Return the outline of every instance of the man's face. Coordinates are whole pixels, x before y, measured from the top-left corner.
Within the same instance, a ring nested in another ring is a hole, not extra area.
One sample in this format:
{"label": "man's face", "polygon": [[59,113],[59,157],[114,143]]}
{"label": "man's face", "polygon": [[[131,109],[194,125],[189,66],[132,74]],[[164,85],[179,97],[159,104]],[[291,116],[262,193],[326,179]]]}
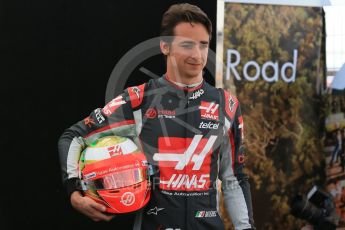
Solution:
{"label": "man's face", "polygon": [[179,23],[174,30],[174,38],[171,44],[168,45],[167,62],[168,68],[172,69],[176,78],[191,78],[200,77],[203,69],[206,65],[209,45],[209,35],[206,29],[202,24],[196,23]]}

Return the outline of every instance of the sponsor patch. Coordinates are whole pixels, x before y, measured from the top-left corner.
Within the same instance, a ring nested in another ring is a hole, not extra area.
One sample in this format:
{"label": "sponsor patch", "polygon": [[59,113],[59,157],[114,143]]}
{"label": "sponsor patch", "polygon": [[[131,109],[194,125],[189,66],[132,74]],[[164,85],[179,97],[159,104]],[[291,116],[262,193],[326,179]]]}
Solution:
{"label": "sponsor patch", "polygon": [[202,135],[195,135],[194,138],[164,137],[159,137],[158,146],[159,153],[154,153],[153,160],[158,161],[158,164],[160,172],[160,188],[166,190],[204,191],[210,187],[210,168],[212,147],[218,137],[213,135],[208,138],[202,138]]}
{"label": "sponsor patch", "polygon": [[220,105],[214,102],[209,102],[201,101],[201,105],[199,107],[202,119],[211,120],[219,120],[219,112],[218,110],[219,106]]}
{"label": "sponsor patch", "polygon": [[204,122],[202,121],[199,126],[199,128],[204,129],[218,129],[219,125],[219,123],[208,122]]}
{"label": "sponsor patch", "polygon": [[138,100],[140,100],[140,89],[137,87],[132,87],[132,92],[136,94],[134,95],[136,95]]}
{"label": "sponsor patch", "polygon": [[114,145],[116,146],[111,146],[107,148],[108,152],[111,157],[122,155],[123,155],[123,153],[120,145]]}
{"label": "sponsor patch", "polygon": [[142,84],[142,85],[131,87],[128,88],[128,92],[129,98],[132,108],[134,108],[138,107],[142,103],[144,95],[144,92],[145,84]]}
{"label": "sponsor patch", "polygon": [[198,90],[194,92],[193,92],[192,96],[189,97],[190,100],[194,100],[200,97],[204,94],[204,90],[202,89],[200,89]]}
{"label": "sponsor patch", "polygon": [[85,175],[84,176],[85,181],[86,180],[96,177],[96,173],[94,172],[90,172],[92,173],[89,173]]}
{"label": "sponsor patch", "polygon": [[94,119],[90,118],[92,117],[88,117],[84,119],[84,124],[90,128],[91,126],[95,124]]}
{"label": "sponsor patch", "polygon": [[175,118],[176,112],[175,110],[165,110],[163,109],[159,110],[158,108],[157,112],[158,114],[158,118]]}
{"label": "sponsor patch", "polygon": [[205,218],[216,217],[217,215],[217,211],[197,211],[195,215],[196,218]]}
{"label": "sponsor patch", "polygon": [[121,196],[121,200],[120,201],[123,205],[128,206],[129,206],[133,205],[135,201],[135,197],[133,193],[131,192],[127,192],[125,193]]}
{"label": "sponsor patch", "polygon": [[144,117],[150,119],[157,118],[155,117],[162,118],[175,118],[176,112],[175,110],[160,109],[150,108],[145,112],[145,113]]}
{"label": "sponsor patch", "polygon": [[145,113],[144,118],[152,119],[157,117],[157,111],[153,108],[149,108]]}
{"label": "sponsor patch", "polygon": [[117,110],[121,105],[126,104],[126,102],[121,95],[117,97],[112,100],[102,109],[103,113],[107,116],[109,116]]}
{"label": "sponsor patch", "polygon": [[105,119],[101,112],[101,108],[100,110],[99,108],[94,111],[94,112],[97,120],[100,125],[104,120],[105,122]]}
{"label": "sponsor patch", "polygon": [[236,104],[236,103],[232,96],[230,94],[229,101],[229,108],[230,112],[233,112],[234,108]]}
{"label": "sponsor patch", "polygon": [[147,211],[147,215],[153,215],[151,214],[155,215],[158,215],[158,212],[164,209],[165,208],[161,208],[155,207]]}

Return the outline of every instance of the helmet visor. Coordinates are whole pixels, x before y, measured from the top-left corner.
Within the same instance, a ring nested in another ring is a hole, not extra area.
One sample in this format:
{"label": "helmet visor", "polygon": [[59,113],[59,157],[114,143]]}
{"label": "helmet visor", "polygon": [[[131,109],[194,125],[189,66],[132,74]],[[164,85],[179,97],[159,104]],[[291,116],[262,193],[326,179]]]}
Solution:
{"label": "helmet visor", "polygon": [[84,180],[82,181],[84,189],[86,190],[90,189],[95,190],[103,190],[116,189],[129,186],[134,185],[143,181],[147,179],[146,169],[142,168],[137,168],[133,169],[130,169],[105,175],[101,178],[100,178],[93,180]]}

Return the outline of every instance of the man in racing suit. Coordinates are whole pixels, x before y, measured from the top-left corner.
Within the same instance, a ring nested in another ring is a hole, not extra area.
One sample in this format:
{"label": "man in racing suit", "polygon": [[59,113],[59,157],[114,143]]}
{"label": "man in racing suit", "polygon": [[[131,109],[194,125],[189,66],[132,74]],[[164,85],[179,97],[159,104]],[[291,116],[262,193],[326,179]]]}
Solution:
{"label": "man in racing suit", "polygon": [[[94,220],[108,220],[112,218],[101,212],[106,208],[78,192],[78,161],[82,149],[95,140],[105,135],[116,135],[130,137],[140,146],[153,168],[151,198],[148,204],[138,212],[133,229],[149,230],[154,229],[225,229],[218,213],[218,196],[217,183],[219,178],[226,208],[231,218],[236,230],[254,229],[250,189],[247,177],[242,171],[244,166],[243,137],[243,122],[238,99],[224,90],[215,88],[204,81],[202,77],[202,70],[206,64],[208,47],[211,31],[211,24],[206,15],[198,7],[187,4],[180,4],[171,6],[163,17],[162,28],[167,28],[166,24],[174,18],[171,31],[174,36],[171,41],[162,40],[160,46],[167,59],[167,71],[164,76],[141,85],[125,89],[123,93],[112,100],[103,108],[95,109],[88,117],[72,126],[64,132],[59,141],[59,149],[62,171],[71,201],[73,207]],[[164,29],[162,35],[166,36]]]}

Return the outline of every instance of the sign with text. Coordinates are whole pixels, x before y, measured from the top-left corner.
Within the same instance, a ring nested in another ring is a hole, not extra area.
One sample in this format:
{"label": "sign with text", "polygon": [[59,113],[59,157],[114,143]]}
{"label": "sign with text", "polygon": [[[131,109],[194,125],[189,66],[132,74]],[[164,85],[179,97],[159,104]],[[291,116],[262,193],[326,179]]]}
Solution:
{"label": "sign with text", "polygon": [[245,129],[246,163],[245,169],[251,180],[254,218],[258,229],[300,229],[306,221],[291,215],[290,199],[298,194],[307,193],[314,184],[319,182],[324,169],[322,165],[323,157],[319,132],[322,102],[320,93],[324,79],[323,44],[324,28],[322,7],[317,7],[242,3],[224,2],[224,21],[218,22],[217,42],[221,41],[221,48],[217,47],[217,52],[221,53],[223,62],[222,73],[222,81],[219,85],[236,95],[241,105]]}

